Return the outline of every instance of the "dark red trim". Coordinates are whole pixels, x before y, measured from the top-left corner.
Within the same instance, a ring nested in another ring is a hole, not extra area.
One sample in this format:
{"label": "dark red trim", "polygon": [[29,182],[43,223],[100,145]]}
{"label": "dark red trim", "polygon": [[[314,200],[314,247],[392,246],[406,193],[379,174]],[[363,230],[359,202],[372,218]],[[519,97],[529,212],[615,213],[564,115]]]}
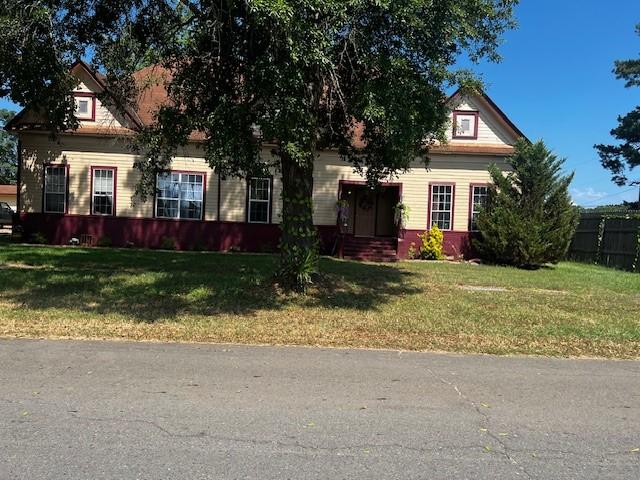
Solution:
{"label": "dark red trim", "polygon": [[[443,231],[444,240],[443,243],[443,250],[446,255],[462,255],[466,258],[472,258],[476,256],[471,241],[474,235],[466,231],[450,230],[452,231]],[[399,259],[407,259],[410,246],[414,242],[416,249],[420,246],[421,241],[418,235],[424,233],[424,230],[406,230],[404,238],[399,241],[397,254]]]}
{"label": "dark red trim", "polygon": [[[191,250],[195,248],[214,251],[222,251],[237,250],[249,252],[277,252],[281,234],[280,226],[276,224],[249,224],[242,222],[193,221],[166,219],[80,215],[61,215],[37,213],[21,214],[20,219],[27,239],[34,233],[42,233],[51,244],[68,245],[71,238],[80,238],[82,234],[92,235],[96,241],[102,237],[109,237],[114,247],[132,246],[147,248],[161,248],[163,237],[174,238],[177,250]],[[337,226],[316,226],[321,244],[321,253],[331,255],[337,235]]]}
{"label": "dark red trim", "polygon": [[475,187],[489,187],[489,183],[471,183],[469,189],[469,199],[468,222],[468,231],[472,232],[472,224],[473,204],[473,195]]}
{"label": "dark red trim", "polygon": [[[198,248],[215,251],[227,251],[233,249],[250,252],[266,252],[277,251],[280,238],[280,227],[275,224],[249,224],[241,222],[187,221],[180,220],[80,215],[60,215],[36,213],[20,214],[20,219],[26,238],[37,232],[43,234],[51,244],[67,245],[72,237],[79,238],[83,234],[93,235],[96,240],[105,236],[110,238],[114,247],[131,246],[149,248],[160,248],[164,237],[173,238],[176,242],[176,249],[187,250]],[[472,235],[468,232],[456,231],[444,231],[444,252],[449,255],[461,254],[468,258],[474,255],[471,244]],[[316,226],[321,242],[321,252],[325,254],[333,254],[338,228],[334,226]],[[412,242],[419,246],[419,235],[425,230],[407,230],[404,239],[398,241],[398,258],[407,258],[407,252]]]}
{"label": "dark red trim", "polygon": [[[64,215],[68,214],[69,208],[69,194],[70,172],[70,164],[54,163],[45,163],[44,165],[42,185],[42,197],[41,212],[52,215]],[[45,212],[45,199],[46,171],[47,167],[65,167],[65,192],[64,211],[63,213],[57,212]]]}
{"label": "dark red trim", "polygon": [[[479,116],[479,112],[475,111],[455,110],[453,113],[453,130],[452,139],[464,139],[477,140],[478,136]],[[457,127],[457,117],[462,115],[463,116],[475,116],[474,127],[474,131],[473,135],[457,135],[456,131]]]}
{"label": "dark red trim", "polygon": [[[156,187],[154,191],[153,218],[165,220],[172,220],[193,222],[194,221],[202,221],[206,218],[205,214],[206,204],[206,191],[207,173],[200,171],[174,170],[164,170],[156,174]],[[162,217],[157,217],[157,178],[160,173],[175,173],[180,174],[203,175],[203,189],[202,196],[203,194],[202,202],[201,219],[181,219],[183,218],[174,219]]]}
{"label": "dark red trim", "polygon": [[495,110],[498,115],[516,134],[516,135],[521,137],[525,140],[530,143],[530,140],[524,134],[510,119],[499,107],[487,94],[483,92],[482,95],[483,99]]}
{"label": "dark red trim", "polygon": [[76,97],[83,98],[91,98],[92,102],[91,113],[90,117],[81,117],[76,114],[76,118],[81,121],[90,121],[95,122],[96,116],[96,94],[91,92],[73,92],[74,102]]}
{"label": "dark red trim", "polygon": [[[91,166],[90,184],[91,188],[90,209],[90,214],[97,216],[116,216],[117,194],[117,167],[109,166]],[[109,170],[113,171],[113,191],[112,214],[110,215],[98,214],[94,213],[93,209],[94,191],[94,170]]]}
{"label": "dark red trim", "polygon": [[428,187],[427,224],[427,230],[431,229],[432,225],[431,221],[432,199],[432,186],[451,186],[452,188],[451,208],[450,229],[442,231],[454,231],[455,205],[455,198],[456,182],[439,182],[429,182]]}

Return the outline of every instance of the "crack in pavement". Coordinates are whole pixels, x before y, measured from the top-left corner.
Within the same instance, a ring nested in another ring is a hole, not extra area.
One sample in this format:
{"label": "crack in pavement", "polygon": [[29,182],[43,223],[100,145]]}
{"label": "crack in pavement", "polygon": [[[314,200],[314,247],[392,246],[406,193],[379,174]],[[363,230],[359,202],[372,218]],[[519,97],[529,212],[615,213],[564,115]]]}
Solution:
{"label": "crack in pavement", "polygon": [[490,431],[490,418],[477,404],[460,390],[457,385],[436,374],[433,370],[426,368],[425,370],[434,378],[445,385],[451,387],[464,402],[472,407],[474,411],[482,417],[484,430],[482,432],[492,439],[502,447],[502,451],[495,451],[499,454],[503,456],[513,465],[518,467],[521,472],[525,474],[527,478],[534,480],[534,478],[530,472],[526,468],[526,467],[519,463],[510,455],[509,451],[511,450],[504,440]]}
{"label": "crack in pavement", "polygon": [[148,425],[171,437],[182,438],[208,438],[213,440],[256,445],[273,445],[286,448],[298,448],[304,450],[324,451],[333,452],[346,451],[358,449],[359,450],[387,448],[395,448],[422,453],[434,452],[444,450],[471,450],[486,451],[485,446],[473,444],[469,445],[442,445],[435,447],[417,447],[409,446],[397,443],[379,443],[338,446],[332,447],[308,445],[297,442],[290,443],[277,440],[263,440],[234,437],[230,437],[221,435],[212,435],[205,432],[201,432],[194,434],[180,434],[163,427],[156,422],[149,420],[106,417],[89,417],[78,415],[70,411],[72,417],[77,420],[82,420],[92,422],[137,423]]}

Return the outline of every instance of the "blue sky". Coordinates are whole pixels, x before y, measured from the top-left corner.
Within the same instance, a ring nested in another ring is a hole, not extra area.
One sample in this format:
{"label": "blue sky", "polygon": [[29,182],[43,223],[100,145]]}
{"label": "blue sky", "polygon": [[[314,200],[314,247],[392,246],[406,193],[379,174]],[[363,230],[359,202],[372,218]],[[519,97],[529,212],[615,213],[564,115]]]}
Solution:
{"label": "blue sky", "polygon": [[[635,34],[634,26],[640,22],[640,5],[638,0],[523,0],[516,10],[519,27],[505,35],[501,51],[504,60],[498,64],[483,64],[471,67],[483,76],[489,95],[531,140],[543,139],[556,154],[567,159],[566,170],[577,172],[571,189],[574,201],[580,205],[591,206],[638,199],[638,189],[620,188],[611,182],[609,173],[601,167],[592,145],[612,141],[609,132],[616,124],[616,116],[629,112],[640,103],[640,88],[625,89],[622,81],[616,80],[611,72],[616,59],[637,58],[640,54],[640,37]],[[0,98],[0,108],[19,108]],[[640,171],[636,170],[634,178],[640,178]]]}
{"label": "blue sky", "polygon": [[[640,104],[640,88],[624,89],[624,81],[616,80],[612,72],[614,60],[640,57],[640,36],[635,35],[635,25],[640,23],[640,0],[523,0],[516,10],[519,27],[505,35],[504,44],[500,50],[504,60],[498,64],[483,64],[472,68],[482,74],[490,96],[531,140],[543,139],[556,154],[567,159],[566,170],[577,172],[571,189],[574,201],[582,205],[592,206],[638,199],[638,189],[620,188],[611,182],[609,173],[601,167],[593,144],[611,142],[610,130],[617,125],[617,116],[628,112]],[[636,169],[632,178],[640,178],[640,170]]]}

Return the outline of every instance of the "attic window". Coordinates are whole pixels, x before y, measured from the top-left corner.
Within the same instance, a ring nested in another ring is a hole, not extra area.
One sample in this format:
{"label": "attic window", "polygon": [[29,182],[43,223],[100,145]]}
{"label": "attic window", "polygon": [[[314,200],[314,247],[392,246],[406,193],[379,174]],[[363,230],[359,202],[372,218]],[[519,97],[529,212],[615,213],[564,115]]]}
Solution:
{"label": "attic window", "polygon": [[479,114],[475,111],[453,111],[453,139],[478,139],[478,120]]}
{"label": "attic window", "polygon": [[75,106],[75,112],[77,120],[91,121],[95,121],[95,96],[92,94],[76,93],[74,94]]}

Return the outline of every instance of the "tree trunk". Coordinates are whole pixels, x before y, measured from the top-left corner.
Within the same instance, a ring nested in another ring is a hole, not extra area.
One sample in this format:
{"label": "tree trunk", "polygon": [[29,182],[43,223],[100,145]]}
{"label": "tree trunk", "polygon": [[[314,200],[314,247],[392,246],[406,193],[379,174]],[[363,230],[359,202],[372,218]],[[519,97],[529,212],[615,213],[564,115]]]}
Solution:
{"label": "tree trunk", "polygon": [[281,228],[282,232],[280,248],[281,252],[279,279],[284,288],[300,291],[304,291],[311,282],[313,274],[317,271],[318,255],[318,241],[317,232],[313,222],[313,176],[314,152],[312,148],[305,159],[293,158],[287,153],[281,150],[280,154],[282,175],[282,195],[283,207]]}

